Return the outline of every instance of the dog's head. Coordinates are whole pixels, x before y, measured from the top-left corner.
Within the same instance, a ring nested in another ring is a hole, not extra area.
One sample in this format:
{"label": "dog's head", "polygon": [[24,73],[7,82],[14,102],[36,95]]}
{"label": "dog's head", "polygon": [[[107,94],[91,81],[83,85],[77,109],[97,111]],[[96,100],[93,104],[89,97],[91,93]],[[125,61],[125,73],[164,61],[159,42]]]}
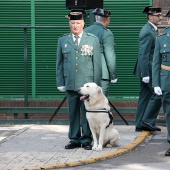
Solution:
{"label": "dog's head", "polygon": [[93,98],[99,96],[100,93],[101,95],[102,91],[101,87],[97,86],[97,84],[95,83],[87,83],[82,87],[78,88],[78,93],[82,95],[80,98],[80,100],[84,100],[82,101],[87,100],[88,100],[93,97]]}

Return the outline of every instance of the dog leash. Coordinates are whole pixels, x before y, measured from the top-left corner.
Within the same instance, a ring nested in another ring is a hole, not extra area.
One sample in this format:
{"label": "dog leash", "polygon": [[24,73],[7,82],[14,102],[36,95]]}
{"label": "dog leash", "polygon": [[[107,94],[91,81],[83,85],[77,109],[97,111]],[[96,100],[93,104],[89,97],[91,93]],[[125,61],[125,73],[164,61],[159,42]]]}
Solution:
{"label": "dog leash", "polygon": [[109,124],[105,127],[108,128],[113,121],[113,117],[110,111],[107,111],[105,108],[104,110],[100,109],[101,110],[85,110],[88,112],[96,112],[94,113],[99,112],[104,113],[102,112],[107,113],[108,113],[108,115],[110,119]]}

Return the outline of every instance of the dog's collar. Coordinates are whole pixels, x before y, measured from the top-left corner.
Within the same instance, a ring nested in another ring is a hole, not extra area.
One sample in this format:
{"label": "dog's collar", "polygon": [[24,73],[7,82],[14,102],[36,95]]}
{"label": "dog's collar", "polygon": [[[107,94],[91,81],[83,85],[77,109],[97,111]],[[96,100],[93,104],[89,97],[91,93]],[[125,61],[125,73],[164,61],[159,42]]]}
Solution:
{"label": "dog's collar", "polygon": [[97,110],[85,110],[88,112],[103,112],[108,113],[110,111],[106,110],[106,108],[101,108]]}
{"label": "dog's collar", "polygon": [[109,126],[113,121],[113,117],[110,111],[107,111],[104,107],[103,109],[95,110],[85,110],[88,112],[95,112],[108,113],[108,115],[110,119],[109,124],[105,127],[108,128]]}
{"label": "dog's collar", "polygon": [[100,109],[98,110],[85,110],[88,112],[101,112],[104,113],[102,112],[107,113],[110,111]]}

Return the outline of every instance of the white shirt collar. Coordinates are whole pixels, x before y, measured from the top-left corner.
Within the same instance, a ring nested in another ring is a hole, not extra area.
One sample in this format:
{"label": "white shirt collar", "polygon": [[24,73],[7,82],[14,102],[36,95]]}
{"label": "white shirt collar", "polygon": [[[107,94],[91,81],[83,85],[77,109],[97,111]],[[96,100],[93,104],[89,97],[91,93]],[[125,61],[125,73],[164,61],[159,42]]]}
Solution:
{"label": "white shirt collar", "polygon": [[157,32],[158,27],[157,29],[157,26],[156,26],[152,23],[149,21],[148,21],[154,28]]}
{"label": "white shirt collar", "polygon": [[[83,33],[83,31],[77,36],[79,36],[78,40],[78,44],[79,44]],[[75,36],[72,32],[73,41],[75,41],[75,38],[76,34]]]}

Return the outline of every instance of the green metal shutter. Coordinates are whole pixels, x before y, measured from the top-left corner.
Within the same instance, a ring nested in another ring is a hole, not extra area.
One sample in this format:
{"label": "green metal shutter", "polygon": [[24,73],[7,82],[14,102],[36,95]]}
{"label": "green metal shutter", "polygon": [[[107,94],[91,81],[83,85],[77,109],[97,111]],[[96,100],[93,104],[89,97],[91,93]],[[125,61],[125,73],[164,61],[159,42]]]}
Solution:
{"label": "green metal shutter", "polygon": [[[65,33],[70,32],[68,28],[64,29],[47,29],[37,28],[37,29],[28,30],[28,91],[30,99],[36,100],[37,99],[61,99],[66,94],[59,92],[56,88],[56,50],[58,37]],[[70,11],[65,8],[65,0],[21,0],[15,1],[9,0],[0,1],[0,24],[17,25],[25,24],[35,26],[68,26],[68,20],[64,17]],[[1,98],[8,96],[11,98],[15,98],[24,95],[24,72],[23,29],[4,29],[0,28],[0,85],[0,94]],[[111,28],[115,38],[116,47],[115,47],[117,58],[118,82],[117,84],[111,85],[110,93],[110,97],[119,97],[127,98],[139,96],[138,95],[139,86],[138,79],[132,75],[135,63],[138,53],[138,35],[141,28],[133,29]],[[142,12],[144,6],[149,5],[151,1],[147,0],[104,0],[104,8],[112,11],[112,14],[110,26],[143,26],[146,22],[146,16]],[[87,20],[87,26],[90,21]]]}

